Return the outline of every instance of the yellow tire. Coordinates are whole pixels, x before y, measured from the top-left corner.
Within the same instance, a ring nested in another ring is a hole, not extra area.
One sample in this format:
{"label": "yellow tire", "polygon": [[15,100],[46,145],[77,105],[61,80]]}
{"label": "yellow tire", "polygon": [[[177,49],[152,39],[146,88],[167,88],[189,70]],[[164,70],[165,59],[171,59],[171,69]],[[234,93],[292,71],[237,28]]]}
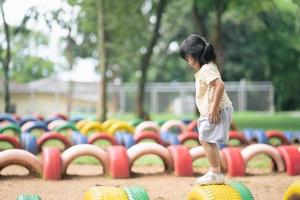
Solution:
{"label": "yellow tire", "polygon": [[102,123],[102,128],[103,126],[104,131],[107,131],[111,125],[112,125],[119,120],[114,119],[110,119],[108,120],[107,120]]}
{"label": "yellow tire", "polygon": [[89,190],[85,192],[83,200],[128,200],[127,195],[124,189],[116,187],[95,186],[94,186],[89,189]]}
{"label": "yellow tire", "polygon": [[79,130],[87,123],[91,121],[85,119],[83,120],[78,121],[75,125],[75,127]]}
{"label": "yellow tire", "polygon": [[103,128],[100,122],[94,121],[93,121],[86,123],[80,130],[80,131],[83,135],[87,135],[91,132],[93,131],[94,132],[102,132],[103,130]]}
{"label": "yellow tire", "polygon": [[242,200],[242,199],[238,191],[237,191],[232,187],[229,185],[207,185],[205,186],[196,186],[188,193],[187,200],[233,200]]}
{"label": "yellow tire", "polygon": [[113,136],[117,131],[123,131],[128,132],[133,134],[134,133],[134,129],[131,125],[126,122],[121,121],[117,121],[119,122],[116,122],[108,128],[107,132],[111,135]]}
{"label": "yellow tire", "polygon": [[300,200],[300,181],[296,181],[290,185],[287,190],[284,194],[283,200]]}

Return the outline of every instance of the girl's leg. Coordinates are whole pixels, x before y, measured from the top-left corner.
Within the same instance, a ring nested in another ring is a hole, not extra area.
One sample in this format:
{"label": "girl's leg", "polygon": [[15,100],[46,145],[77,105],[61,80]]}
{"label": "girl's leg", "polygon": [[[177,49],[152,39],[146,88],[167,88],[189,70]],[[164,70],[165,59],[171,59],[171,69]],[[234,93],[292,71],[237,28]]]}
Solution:
{"label": "girl's leg", "polygon": [[216,144],[214,143],[209,143],[204,141],[200,141],[200,142],[204,149],[206,157],[207,157],[210,167],[210,171],[214,172],[215,173],[219,173],[221,172],[220,165],[220,157],[218,148]]}

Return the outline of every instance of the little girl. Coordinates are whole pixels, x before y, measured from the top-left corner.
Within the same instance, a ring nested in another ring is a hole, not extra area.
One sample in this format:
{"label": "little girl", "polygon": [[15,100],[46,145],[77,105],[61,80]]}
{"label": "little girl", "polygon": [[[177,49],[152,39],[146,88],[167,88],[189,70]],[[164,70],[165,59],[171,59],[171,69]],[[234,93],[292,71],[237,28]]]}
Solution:
{"label": "little girl", "polygon": [[180,47],[180,56],[189,63],[195,71],[196,101],[197,107],[200,113],[200,117],[198,121],[199,140],[204,149],[207,158],[210,166],[209,171],[204,175],[196,180],[196,183],[201,185],[214,184],[223,184],[225,181],[220,166],[220,158],[217,143],[226,143],[228,140],[228,133],[231,122],[233,110],[232,104],[224,88],[224,84],[221,78],[216,61],[216,55],[213,46],[202,37],[198,35],[192,34],[183,41]]}

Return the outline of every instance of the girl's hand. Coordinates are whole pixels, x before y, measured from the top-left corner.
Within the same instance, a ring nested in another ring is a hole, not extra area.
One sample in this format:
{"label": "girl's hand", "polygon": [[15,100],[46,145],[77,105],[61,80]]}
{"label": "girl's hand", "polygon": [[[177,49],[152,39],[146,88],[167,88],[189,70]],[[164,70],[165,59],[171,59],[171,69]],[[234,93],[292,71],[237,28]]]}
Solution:
{"label": "girl's hand", "polygon": [[212,123],[216,124],[220,122],[220,114],[218,110],[213,110],[209,112],[209,114],[208,118],[210,123]]}

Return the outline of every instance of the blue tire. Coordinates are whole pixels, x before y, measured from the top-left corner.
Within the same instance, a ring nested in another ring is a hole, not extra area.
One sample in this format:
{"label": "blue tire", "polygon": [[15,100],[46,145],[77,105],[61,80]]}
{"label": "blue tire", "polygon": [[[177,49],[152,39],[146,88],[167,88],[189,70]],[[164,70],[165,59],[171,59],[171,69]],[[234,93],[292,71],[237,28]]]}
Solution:
{"label": "blue tire", "polygon": [[179,145],[180,143],[180,141],[178,139],[178,135],[176,134],[169,134],[168,138],[169,144],[174,145]]}
{"label": "blue tire", "polygon": [[254,130],[254,131],[255,139],[256,137],[258,143],[268,144],[268,139],[264,131],[259,129],[260,130]]}
{"label": "blue tire", "polygon": [[163,132],[161,133],[160,134],[160,135],[162,139],[165,143],[169,143],[169,137],[170,133],[168,132]]}
{"label": "blue tire", "polygon": [[243,130],[243,133],[245,137],[248,142],[252,141],[254,137],[254,133],[253,129],[249,128],[247,128]]}
{"label": "blue tire", "polygon": [[226,147],[227,145],[223,143],[217,143],[218,149],[220,149],[220,150]]}
{"label": "blue tire", "polygon": [[290,131],[285,131],[284,134],[290,143],[293,143],[293,139],[295,135],[295,134]]}
{"label": "blue tire", "polygon": [[86,136],[80,134],[76,134],[74,140],[75,138],[74,143],[75,145],[80,144],[87,144],[88,142],[88,140]]}
{"label": "blue tire", "polygon": [[121,132],[120,131],[116,132],[116,134],[114,136],[116,140],[119,145],[124,145],[124,139],[123,141],[124,134],[127,134],[125,132]]}
{"label": "blue tire", "polygon": [[38,150],[38,148],[35,136],[34,136],[31,134],[24,134],[23,139],[24,137],[24,143],[22,142],[24,146],[22,147],[26,150],[32,153],[33,154],[37,154]]}
{"label": "blue tire", "polygon": [[124,146],[128,149],[134,145],[135,145],[135,141],[133,137],[134,136],[128,133],[127,133],[123,135],[123,142]]}

